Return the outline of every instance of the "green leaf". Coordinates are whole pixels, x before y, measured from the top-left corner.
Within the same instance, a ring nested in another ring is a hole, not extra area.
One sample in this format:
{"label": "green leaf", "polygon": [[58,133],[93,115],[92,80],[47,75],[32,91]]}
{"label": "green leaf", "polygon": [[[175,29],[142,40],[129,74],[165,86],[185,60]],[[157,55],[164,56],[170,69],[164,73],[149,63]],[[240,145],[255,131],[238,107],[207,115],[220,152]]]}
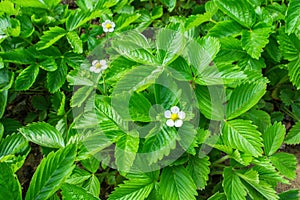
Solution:
{"label": "green leaf", "polygon": [[66,22],[66,28],[68,31],[72,31],[87,23],[89,21],[95,18],[100,17],[101,17],[101,13],[99,10],[92,12],[88,11],[84,12],[80,10],[74,10],[67,19]]}
{"label": "green leaf", "polygon": [[225,109],[224,102],[226,102],[225,92],[224,87],[220,86],[208,86],[210,87],[202,86],[197,86],[196,91],[196,96],[198,101],[200,112],[208,119],[217,120],[219,121],[224,119],[225,115]]}
{"label": "green leaf", "polygon": [[243,119],[251,120],[257,127],[258,125],[258,130],[262,133],[264,133],[267,127],[271,126],[271,119],[270,115],[266,112],[262,110],[251,109],[251,110],[242,115]]}
{"label": "green leaf", "polygon": [[38,66],[43,69],[47,71],[53,71],[57,70],[58,67],[56,63],[54,58],[50,58],[48,59],[47,59],[39,63]]}
{"label": "green leaf", "polygon": [[286,22],[286,32],[289,34],[296,32],[298,29],[299,31],[300,23],[300,15],[299,17],[300,9],[300,5],[298,0],[291,0],[289,3],[285,18]]}
{"label": "green leaf", "polygon": [[164,68],[160,66],[140,66],[131,70],[127,73],[124,76],[117,84],[115,87],[114,92],[115,96],[117,94],[127,93],[128,92],[130,94],[134,92],[134,91],[138,92],[143,90],[155,83],[155,81],[160,75],[163,72]]}
{"label": "green leaf", "polygon": [[37,168],[31,180],[25,199],[28,200],[38,199],[42,200],[47,199],[55,193],[60,187],[71,173],[75,166],[74,163],[76,155],[76,145],[70,145],[65,148],[59,150],[55,152],[50,152],[41,162]]}
{"label": "green leaf", "polygon": [[[278,38],[279,48],[284,58],[289,61],[294,61],[298,59],[299,57],[300,48],[299,45],[299,40],[294,34],[288,35],[282,30],[279,30],[279,34]],[[289,75],[292,77],[293,77],[291,74]]]}
{"label": "green leaf", "polygon": [[134,199],[143,200],[147,198],[154,186],[154,181],[147,176],[146,175],[142,176],[125,181],[124,180],[124,184],[121,184],[117,187],[115,189],[108,199],[111,200],[123,200]]}
{"label": "green leaf", "polygon": [[141,14],[137,13],[132,13],[134,14],[123,14],[119,15],[119,16],[116,21],[116,31],[120,31],[123,29],[129,28],[127,27],[131,25],[130,24],[136,21],[140,18]]}
{"label": "green leaf", "polygon": [[220,9],[226,14],[237,22],[241,24],[243,26],[250,28],[252,27],[256,20],[256,16],[254,8],[249,4],[247,0],[234,1],[230,0],[216,0],[215,2]]}
{"label": "green leaf", "polygon": [[250,56],[255,59],[259,59],[263,50],[263,48],[267,45],[269,41],[268,39],[271,31],[271,27],[264,26],[260,28],[256,28],[249,30],[243,30],[242,33],[242,38],[241,40],[243,49],[245,49]]}
{"label": "green leaf", "polygon": [[133,136],[128,134],[124,134],[116,143],[115,152],[116,164],[118,168],[119,171],[128,172],[132,166],[136,156],[136,154],[139,148],[139,138],[137,134],[137,136]]}
{"label": "green leaf", "polygon": [[18,13],[18,9],[14,8],[14,4],[9,0],[4,0],[6,1],[1,1],[0,4],[0,13],[5,13],[9,15],[9,16],[12,15],[17,15]]}
{"label": "green leaf", "polygon": [[285,143],[288,144],[300,144],[300,122],[297,122],[289,131],[285,139]]}
{"label": "green leaf", "polygon": [[290,189],[290,190],[283,192],[279,194],[280,200],[299,200],[299,189]]}
{"label": "green leaf", "polygon": [[31,65],[25,69],[20,73],[16,79],[15,84],[15,89],[18,90],[26,90],[30,88],[33,84],[34,83],[39,72],[39,67],[36,65]]}
{"label": "green leaf", "polygon": [[2,123],[0,121],[0,142],[1,142],[4,132],[4,127]]}
{"label": "green leaf", "polygon": [[181,200],[185,199],[192,200],[196,199],[194,195],[197,195],[196,186],[192,178],[188,173],[186,169],[182,166],[178,166],[176,167],[168,167],[163,169],[160,179],[160,191],[164,199]]}
{"label": "green leaf", "polygon": [[103,132],[96,130],[94,130],[92,134],[89,134],[84,137],[80,142],[80,150],[78,154],[78,158],[79,160],[83,160],[89,158],[99,152],[105,148],[109,146],[113,143],[113,140],[107,137]]}
{"label": "green leaf", "polygon": [[75,31],[72,31],[67,33],[67,37],[68,41],[74,50],[75,53],[81,54],[83,51],[83,45],[81,40]]}
{"label": "green leaf", "polygon": [[224,177],[222,185],[223,185],[224,189],[224,191],[228,200],[246,200],[246,191],[239,177],[232,168],[233,167],[226,167],[224,170],[223,177]]}
{"label": "green leaf", "polygon": [[31,36],[34,32],[35,30],[31,21],[30,18],[25,15],[20,16],[20,15],[16,18],[20,21],[21,25],[21,31],[20,35],[25,38],[27,38]]}
{"label": "green leaf", "polygon": [[100,200],[98,199],[100,198],[96,197],[81,187],[75,185],[67,184],[69,183],[65,183],[61,186],[62,192],[62,194],[63,200]]}
{"label": "green leaf", "polygon": [[96,197],[98,197],[100,194],[100,183],[97,177],[96,175],[95,177],[94,173],[87,181],[87,184],[85,185],[84,186],[85,189]]}
{"label": "green leaf", "polygon": [[90,96],[94,89],[93,87],[88,86],[84,86],[75,91],[71,99],[70,105],[72,106],[70,107],[81,107],[84,102],[87,101],[88,97]]}
{"label": "green leaf", "polygon": [[1,140],[0,145],[0,160],[4,158],[5,156],[14,155],[18,155],[23,154],[27,149],[28,151],[29,147],[28,143],[25,139],[21,134],[14,134],[6,136],[4,139]]}
{"label": "green leaf", "polygon": [[263,135],[265,156],[266,155],[269,156],[273,154],[279,149],[282,144],[284,140],[285,134],[286,131],[285,126],[278,122],[275,122],[274,124],[268,127],[265,131]]}
{"label": "green leaf", "polygon": [[9,165],[5,163],[1,163],[0,161],[0,172],[1,170],[0,177],[0,192],[1,190],[0,197],[1,199],[14,200],[21,200],[22,198],[22,193],[21,186],[16,176],[13,172]]}
{"label": "green leaf", "polygon": [[164,4],[164,5],[168,7],[168,11],[171,12],[172,12],[176,5],[176,0],[160,0],[160,2]]}
{"label": "green leaf", "polygon": [[147,153],[147,157],[149,164],[155,163],[159,160],[163,159],[164,156],[168,156],[170,153],[170,151],[176,147],[176,143],[177,135],[176,130],[172,129],[171,129],[165,125],[161,128],[162,129],[153,135],[155,136],[147,137],[144,143],[143,144],[143,153]]}
{"label": "green leaf", "polygon": [[238,86],[234,89],[228,102],[227,109],[227,118],[228,120],[233,119],[237,117],[246,112],[258,103],[258,102],[266,92],[266,83],[262,82],[258,82],[260,83],[245,83]]}
{"label": "green leaf", "polygon": [[214,195],[207,199],[210,200],[227,200],[226,195],[224,193],[220,193],[218,192],[214,194]]}
{"label": "green leaf", "polygon": [[43,122],[35,122],[37,123],[32,123],[27,125],[27,126],[20,128],[19,131],[27,140],[37,144],[41,146],[52,148],[60,148],[65,146],[65,144],[61,134],[52,126],[50,124]]}
{"label": "green leaf", "polygon": [[60,39],[66,35],[67,33],[64,29],[57,26],[53,27],[50,27],[48,31],[44,31],[43,33],[44,33],[40,40],[36,45],[37,50],[42,50],[47,48],[51,46],[55,43]]}
{"label": "green leaf", "polygon": [[274,154],[270,157],[271,161],[276,168],[277,168],[279,172],[288,178],[292,180],[294,180],[296,177],[296,172],[297,160],[295,156],[295,155],[283,152],[279,152],[279,153]]}
{"label": "green leaf", "polygon": [[60,2],[60,0],[28,0],[24,1],[20,0],[12,0],[14,3],[22,7],[30,7],[41,8],[46,9],[53,8],[59,4]]}
{"label": "green leaf", "polygon": [[207,12],[203,14],[192,15],[187,18],[185,22],[185,30],[187,31],[193,28],[197,27],[203,23],[206,22],[210,21],[212,16],[213,16],[213,14],[209,12]]}
{"label": "green leaf", "polygon": [[261,180],[259,180],[259,176],[257,172],[251,169],[246,172],[238,173],[237,172],[238,176],[244,181],[242,181],[244,185],[247,189],[248,193],[252,199],[258,199],[267,200],[271,200],[269,199],[276,200],[280,198],[277,195],[275,190],[269,185],[263,181]]}
{"label": "green leaf", "polygon": [[122,56],[132,61],[143,64],[148,65],[152,65],[157,66],[158,64],[159,63],[150,50],[150,45],[148,42],[146,37],[140,33],[136,31],[127,31],[127,32],[112,40],[112,48],[118,52],[120,56]]}
{"label": "green leaf", "polygon": [[182,51],[185,46],[185,39],[184,35],[180,32],[169,29],[159,29],[161,30],[157,33],[156,40],[157,52],[159,60],[161,60],[162,65],[167,65],[169,64],[173,61],[180,55]]}
{"label": "green leaf", "polygon": [[2,90],[4,91],[0,91],[0,120],[4,114],[6,107],[8,95],[8,91],[6,90]]}
{"label": "green leaf", "polygon": [[208,35],[214,37],[220,38],[224,37],[233,36],[237,35],[241,33],[243,29],[243,27],[239,25],[239,24],[234,21],[230,20],[225,20],[227,21],[222,21],[217,23],[214,27],[210,29]]}
{"label": "green leaf", "polygon": [[48,89],[50,93],[54,93],[58,91],[62,86],[65,82],[67,74],[68,68],[64,60],[60,60],[58,64],[57,70],[53,71],[47,73],[47,89]]}
{"label": "green leaf", "polygon": [[220,47],[220,43],[218,39],[211,37],[204,37],[206,38],[202,38],[199,42],[193,40],[189,41],[189,42],[185,48],[183,54],[185,58],[193,68],[195,75],[197,75],[201,74],[204,69],[209,66],[210,63],[212,62],[216,55],[219,51]]}
{"label": "green leaf", "polygon": [[200,190],[204,189],[207,184],[208,178],[209,178],[210,168],[209,169],[210,163],[209,158],[210,157],[206,156],[202,158],[198,157],[194,157],[190,158],[187,166],[187,170],[194,181],[197,187],[197,189],[201,189]]}
{"label": "green leaf", "polygon": [[256,126],[252,125],[251,121],[236,119],[238,120],[234,120],[225,122],[222,133],[222,138],[225,144],[232,147],[237,149],[246,153],[248,153],[255,157],[262,155],[262,145],[263,147],[262,141],[261,134],[260,132],[256,130]]}

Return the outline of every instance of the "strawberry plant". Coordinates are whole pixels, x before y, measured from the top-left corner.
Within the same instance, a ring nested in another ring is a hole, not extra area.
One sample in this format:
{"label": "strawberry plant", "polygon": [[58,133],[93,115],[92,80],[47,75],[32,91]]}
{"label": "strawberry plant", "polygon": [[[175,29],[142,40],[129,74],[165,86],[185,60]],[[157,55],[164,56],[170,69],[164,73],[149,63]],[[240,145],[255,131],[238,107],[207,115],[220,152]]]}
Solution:
{"label": "strawberry plant", "polygon": [[[229,199],[236,200],[251,199],[255,200],[298,199],[298,189],[280,192],[275,188],[281,184],[288,184],[296,178],[297,159],[295,155],[284,151],[284,145],[300,145],[300,27],[300,2],[296,0],[283,1],[275,0],[222,0],[200,1],[164,0],[154,1],[124,0],[77,0],[67,5],[65,1],[53,0],[2,0],[0,7],[0,199],[40,199],[66,199],[153,200]],[[30,165],[31,172],[27,172]]]}

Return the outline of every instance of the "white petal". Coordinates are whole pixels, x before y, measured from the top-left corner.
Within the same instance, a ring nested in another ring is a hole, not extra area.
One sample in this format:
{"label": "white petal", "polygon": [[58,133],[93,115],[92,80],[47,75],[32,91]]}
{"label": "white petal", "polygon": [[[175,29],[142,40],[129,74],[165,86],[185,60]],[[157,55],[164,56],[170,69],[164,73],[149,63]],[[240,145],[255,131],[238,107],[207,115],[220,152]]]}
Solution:
{"label": "white petal", "polygon": [[171,106],[171,112],[174,113],[178,113],[179,112],[179,108],[177,106],[173,106],[172,108]]}
{"label": "white petal", "polygon": [[166,118],[170,118],[172,113],[171,112],[170,110],[166,110],[164,113],[164,115]]}
{"label": "white petal", "polygon": [[106,60],[100,60],[99,64],[100,63],[102,65],[106,65]]}
{"label": "white petal", "polygon": [[111,26],[114,28],[115,27],[115,23],[113,22],[111,22]]}
{"label": "white petal", "polygon": [[178,115],[179,119],[184,119],[186,116],[185,112],[181,111],[177,113],[179,114]]}
{"label": "white petal", "polygon": [[90,66],[90,71],[93,72],[97,69],[95,68],[97,67],[93,66],[91,68]]}
{"label": "white petal", "polygon": [[104,20],[106,21],[103,23],[107,24],[112,22],[109,20]]}
{"label": "white petal", "polygon": [[108,66],[106,65],[102,65],[101,69],[104,70],[108,68]]}
{"label": "white petal", "polygon": [[97,68],[93,71],[96,73],[100,73],[102,71],[101,68]]}
{"label": "white petal", "polygon": [[184,122],[180,119],[178,119],[179,120],[176,120],[174,125],[176,126],[174,127],[181,127],[183,123]]}
{"label": "white petal", "polygon": [[106,32],[110,32],[108,31],[110,30],[105,27],[103,27],[103,31]]}
{"label": "white petal", "polygon": [[166,121],[166,125],[170,127],[173,127],[175,124],[173,120],[171,119],[170,119]]}
{"label": "white petal", "polygon": [[112,28],[108,29],[109,32],[113,32],[114,30],[114,28]]}
{"label": "white petal", "polygon": [[92,65],[96,65],[99,61],[97,60],[93,60],[92,63]]}

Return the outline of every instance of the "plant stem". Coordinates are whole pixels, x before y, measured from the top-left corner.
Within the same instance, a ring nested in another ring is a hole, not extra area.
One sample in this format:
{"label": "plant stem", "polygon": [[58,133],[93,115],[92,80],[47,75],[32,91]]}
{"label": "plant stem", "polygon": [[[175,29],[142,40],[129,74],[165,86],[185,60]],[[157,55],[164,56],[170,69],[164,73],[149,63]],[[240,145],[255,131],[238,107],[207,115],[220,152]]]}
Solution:
{"label": "plant stem", "polygon": [[230,158],[230,156],[228,155],[226,155],[221,158],[217,160],[213,163],[213,166],[215,166],[221,163]]}

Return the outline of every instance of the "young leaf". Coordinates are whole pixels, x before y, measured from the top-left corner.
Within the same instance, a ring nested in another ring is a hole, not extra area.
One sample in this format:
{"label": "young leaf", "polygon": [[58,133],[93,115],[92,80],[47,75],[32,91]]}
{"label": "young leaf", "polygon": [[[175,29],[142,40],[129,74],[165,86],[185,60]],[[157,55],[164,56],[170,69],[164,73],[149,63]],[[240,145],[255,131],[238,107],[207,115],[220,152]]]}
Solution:
{"label": "young leaf", "polygon": [[16,79],[15,84],[15,89],[18,90],[26,90],[30,88],[33,84],[34,83],[39,72],[39,67],[36,65],[30,65],[20,73]]}
{"label": "young leaf", "polygon": [[157,38],[156,43],[158,55],[159,59],[163,65],[168,65],[178,57],[185,46],[185,39],[184,35],[180,32],[169,29],[161,29],[157,34]]}
{"label": "young leaf", "polygon": [[212,16],[213,16],[213,14],[209,12],[207,12],[203,14],[192,15],[187,18],[185,22],[185,30],[187,31],[193,28],[197,27],[203,23],[206,22],[210,21]]}
{"label": "young leaf", "polygon": [[226,14],[233,19],[239,23],[243,26],[248,27],[246,28],[251,28],[254,23],[255,23],[256,19],[256,15],[253,7],[249,4],[247,0],[231,1],[233,0],[216,0],[215,2],[220,9]]}
{"label": "young leaf", "polygon": [[100,194],[100,183],[97,177],[93,174],[89,179],[86,185],[84,185],[84,187],[85,189],[96,197],[98,197]]}
{"label": "young leaf", "polygon": [[139,66],[129,71],[117,84],[114,89],[114,93],[115,95],[125,93],[129,92],[128,93],[130,94],[135,91],[138,92],[143,90],[152,85],[162,72],[163,72],[164,68],[160,66],[159,67],[155,66]]}
{"label": "young leaf", "polygon": [[297,28],[299,31],[300,21],[300,14],[299,16],[300,10],[300,6],[299,1],[295,0],[291,0],[289,3],[289,5],[286,14],[286,32],[289,34],[296,32]]}
{"label": "young leaf", "polygon": [[163,169],[160,179],[160,191],[163,197],[163,199],[182,200],[182,199],[195,200],[195,195],[197,195],[196,186],[192,178],[188,173],[186,169],[182,166],[178,166],[176,167],[168,167]]}
{"label": "young leaf", "polygon": [[265,155],[269,156],[273,154],[279,149],[283,142],[285,134],[286,128],[285,130],[285,126],[278,122],[275,122],[274,124],[268,127],[265,131],[263,135],[264,145]]}
{"label": "young leaf", "polygon": [[154,181],[147,176],[140,176],[142,177],[135,178],[125,181],[124,180],[124,184],[121,184],[117,187],[116,187],[114,192],[109,196],[108,200],[119,200],[136,199],[143,200],[147,198],[154,186]]}
{"label": "young leaf", "polygon": [[67,39],[70,44],[74,50],[75,53],[81,54],[83,51],[83,47],[81,39],[79,37],[75,31],[70,31],[72,32],[68,32],[67,35]]}
{"label": "young leaf", "polygon": [[52,148],[60,148],[65,146],[65,144],[61,134],[52,126],[50,124],[43,122],[37,122],[35,123],[29,124],[26,126],[19,129],[19,132],[28,140],[41,146]]}
{"label": "young leaf", "polygon": [[77,199],[84,200],[100,200],[98,199],[100,198],[96,197],[81,187],[74,185],[66,183],[65,183],[61,186],[62,192],[62,196],[64,200],[79,200]]}
{"label": "young leaf", "polygon": [[234,120],[225,122],[223,129],[222,138],[225,144],[232,147],[237,149],[246,153],[248,153],[255,157],[262,155],[262,146],[263,146],[260,132],[256,130],[256,126],[252,125],[251,121],[236,119],[238,120]]}
{"label": "young leaf", "polygon": [[80,10],[74,10],[70,15],[66,21],[66,28],[68,31],[72,31],[85,24],[89,21],[95,18],[100,17],[101,17],[101,13],[99,10],[92,12],[88,11],[84,12]]}
{"label": "young leaf", "polygon": [[225,108],[224,103],[226,100],[224,87],[218,86],[212,86],[208,87],[204,86],[197,86],[196,91],[196,96],[198,101],[200,112],[208,119],[217,120],[219,121],[224,119]]}
{"label": "young leaf", "polygon": [[242,181],[252,199],[256,199],[271,200],[269,199],[275,200],[279,199],[278,195],[277,195],[275,190],[269,185],[263,181],[261,180],[259,180],[259,176],[257,172],[251,169],[246,172],[241,173],[237,173],[238,175],[243,181]]}
{"label": "young leaf", "polygon": [[264,26],[259,28],[254,28],[250,30],[243,30],[242,32],[242,36],[241,43],[242,41],[242,46],[252,58],[257,59],[261,58],[260,57],[264,47],[268,44],[269,40],[268,39],[271,31],[271,27]]}
{"label": "young leaf", "polygon": [[43,36],[41,37],[40,41],[36,44],[37,50],[41,50],[45,49],[49,47],[55,43],[60,39],[65,36],[67,32],[64,29],[57,26],[53,27],[50,27],[48,31],[45,31]]}
{"label": "young leaf", "polygon": [[160,0],[160,2],[164,4],[164,5],[168,7],[168,11],[171,12],[173,12],[171,11],[175,8],[176,4],[176,0]]}
{"label": "young leaf", "polygon": [[0,91],[0,103],[1,101],[0,106],[0,120],[4,114],[6,107],[8,95],[8,90],[2,90],[4,91]]}
{"label": "young leaf", "polygon": [[207,156],[200,158],[196,156],[191,158],[190,158],[187,166],[187,170],[194,181],[197,187],[197,189],[204,189],[207,184],[208,178],[209,178],[210,168],[209,169],[210,164],[209,157]]}
{"label": "young leaf", "polygon": [[57,70],[50,72],[47,73],[47,87],[50,93],[54,93],[58,91],[60,88],[65,82],[67,74],[68,68],[64,60],[60,60]]}
{"label": "young leaf", "polygon": [[170,151],[176,147],[176,141],[177,137],[176,130],[172,129],[171,129],[165,125],[164,125],[159,132],[157,132],[154,136],[146,138],[146,139],[143,145],[143,152],[148,154],[150,156],[147,156],[149,164],[155,163],[156,162],[166,156],[170,154]]}
{"label": "young leaf", "polygon": [[227,106],[227,118],[228,120],[236,118],[250,109],[256,104],[258,103],[258,102],[266,92],[266,83],[260,83],[245,83],[238,86],[235,89],[232,93]]}
{"label": "young leaf", "polygon": [[294,144],[292,145],[300,144],[300,122],[297,122],[289,131],[289,132],[286,137],[285,139],[285,143],[288,144]]}
{"label": "young leaf", "polygon": [[8,164],[0,162],[0,172],[1,170],[0,177],[0,191],[1,191],[0,195],[0,199],[15,200],[21,200],[22,198],[22,193],[21,186],[18,180],[13,172],[11,168]]}
{"label": "young leaf", "polygon": [[295,155],[283,152],[281,152],[279,153],[273,154],[270,158],[273,165],[277,168],[279,172],[288,178],[292,180],[294,180],[296,177],[296,172],[297,160],[295,156]]}
{"label": "young leaf", "polygon": [[13,134],[7,136],[3,139],[1,140],[0,145],[0,160],[4,157],[10,155],[18,155],[24,153],[24,151],[28,149],[29,147],[28,143],[25,139],[21,134]]}
{"label": "young leaf", "polygon": [[239,177],[232,168],[233,167],[226,167],[224,170],[223,177],[224,177],[222,185],[223,185],[224,189],[224,191],[228,200],[246,200],[246,191]]}
{"label": "young leaf", "polygon": [[59,151],[49,153],[46,158],[43,159],[36,170],[32,178],[25,198],[26,200],[41,199],[47,199],[55,193],[60,187],[71,173],[74,167],[75,167],[74,163],[77,149],[75,145],[70,145],[65,148],[58,150]]}
{"label": "young leaf", "polygon": [[124,134],[116,143],[115,152],[116,163],[119,171],[128,172],[132,166],[136,156],[139,146],[139,141],[140,143],[139,137],[133,136],[128,134]]}

